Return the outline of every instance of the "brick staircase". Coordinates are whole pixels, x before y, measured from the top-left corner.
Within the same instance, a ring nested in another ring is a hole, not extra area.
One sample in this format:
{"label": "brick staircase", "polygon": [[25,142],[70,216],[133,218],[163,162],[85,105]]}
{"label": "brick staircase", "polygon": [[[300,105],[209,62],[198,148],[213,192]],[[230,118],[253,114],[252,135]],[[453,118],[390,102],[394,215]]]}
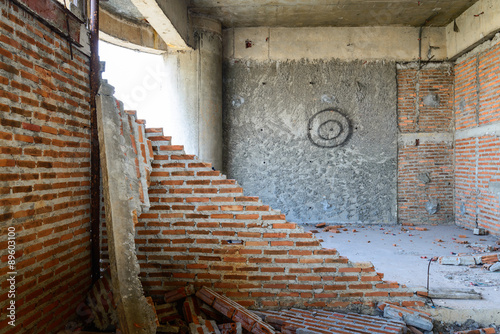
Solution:
{"label": "brick staircase", "polygon": [[149,188],[149,199],[151,206],[148,212],[142,214],[136,227],[136,251],[141,270],[140,277],[146,294],[159,299],[166,291],[188,284],[210,287],[250,308],[322,308],[359,311],[372,314],[377,301],[391,301],[406,306],[424,306],[423,299],[416,296],[412,290],[393,282],[382,281],[383,275],[376,272],[371,263],[353,263],[333,249],[323,249],[313,234],[305,232],[301,226],[286,221],[285,215],[263,204],[258,197],[245,196],[235,180],[228,179],[218,171],[213,170],[210,164],[199,161],[196,156],[185,154],[183,146],[171,145],[171,137],[163,136],[163,129],[147,128],[145,133],[154,157]]}

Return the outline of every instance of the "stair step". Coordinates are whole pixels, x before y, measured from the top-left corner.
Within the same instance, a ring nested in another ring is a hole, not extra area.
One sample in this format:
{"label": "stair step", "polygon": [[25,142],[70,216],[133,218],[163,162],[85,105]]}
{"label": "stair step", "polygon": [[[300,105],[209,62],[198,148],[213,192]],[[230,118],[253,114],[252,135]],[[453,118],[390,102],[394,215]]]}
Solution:
{"label": "stair step", "polygon": [[137,120],[137,111],[135,110],[125,110],[125,113],[132,116]]}
{"label": "stair step", "polygon": [[153,146],[166,145],[170,145],[171,141],[171,137],[169,136],[158,135],[153,133],[154,134],[149,133],[149,135],[146,131],[146,137],[151,141]]}
{"label": "stair step", "polygon": [[158,135],[163,136],[163,128],[146,128],[145,132],[147,133],[145,134],[154,134]]}
{"label": "stair step", "polygon": [[184,146],[182,145],[154,145],[158,150],[159,151],[182,151],[184,150]]}

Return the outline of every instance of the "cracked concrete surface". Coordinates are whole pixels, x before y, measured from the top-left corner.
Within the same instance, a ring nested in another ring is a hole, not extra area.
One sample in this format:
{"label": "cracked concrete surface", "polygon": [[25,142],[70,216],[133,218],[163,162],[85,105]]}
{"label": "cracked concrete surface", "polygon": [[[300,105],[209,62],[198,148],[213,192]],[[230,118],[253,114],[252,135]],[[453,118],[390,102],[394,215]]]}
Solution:
{"label": "cracked concrete surface", "polygon": [[[426,231],[416,231],[414,226],[402,226],[372,225],[362,227],[358,225],[345,225],[346,231],[340,229],[341,233],[324,232],[313,225],[306,225],[306,230],[318,230],[317,237],[323,240],[323,247],[334,248],[338,250],[341,255],[346,256],[352,261],[371,261],[378,272],[384,273],[384,280],[396,281],[409,287],[425,287],[427,283],[427,267],[431,258],[437,256],[452,256],[452,253],[459,254],[467,254],[475,252],[472,247],[494,246],[500,247],[497,243],[499,238],[491,235],[481,236],[475,235],[470,231],[454,225],[436,226],[425,225]],[[500,272],[490,272],[480,267],[441,265],[437,262],[432,262],[430,269],[429,284],[431,289],[447,288],[454,289],[471,288],[482,294],[483,300],[473,300],[433,299],[437,309],[432,309],[435,318],[446,321],[452,320],[456,321],[457,314],[463,314],[460,320],[464,322],[470,318],[487,325],[500,319],[500,308],[498,302],[500,298]],[[467,241],[469,244],[460,244],[456,241]],[[461,234],[467,238],[460,238]]]}

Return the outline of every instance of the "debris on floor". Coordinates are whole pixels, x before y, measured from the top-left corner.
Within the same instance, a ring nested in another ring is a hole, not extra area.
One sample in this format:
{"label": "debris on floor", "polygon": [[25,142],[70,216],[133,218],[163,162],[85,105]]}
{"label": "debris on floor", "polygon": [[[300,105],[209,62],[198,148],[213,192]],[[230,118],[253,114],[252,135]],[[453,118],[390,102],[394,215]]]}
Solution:
{"label": "debris on floor", "polygon": [[491,324],[488,326],[482,326],[472,319],[469,319],[463,323],[459,323],[447,324],[436,322],[434,331],[438,333],[448,334],[493,334],[500,333],[500,324]]}
{"label": "debris on floor", "polygon": [[497,331],[493,328],[481,328],[483,329],[469,330],[456,332],[453,334],[495,334],[496,332]]}
{"label": "debris on floor", "polygon": [[378,309],[382,310],[385,318],[397,320],[404,322],[408,326],[416,327],[417,329],[421,329],[425,331],[431,331],[433,327],[432,319],[429,314],[412,308],[406,307],[401,307],[392,303],[384,302],[377,305]]}
{"label": "debris on floor", "polygon": [[289,310],[256,312],[277,330],[284,334],[343,333],[404,333],[405,323],[397,320],[390,320],[378,317],[372,316],[349,313],[345,314],[341,313],[319,310],[309,310],[291,309]]}
{"label": "debris on floor", "polygon": [[470,265],[489,264],[498,263],[500,260],[500,253],[490,253],[486,254],[467,255],[447,256],[443,256],[439,258],[439,263],[443,265]]}
{"label": "debris on floor", "polygon": [[[392,334],[413,333],[428,333],[434,326],[429,314],[409,307],[402,307],[393,303],[380,303],[378,306],[381,316],[377,316],[336,312],[318,309],[314,310],[291,309],[287,310],[281,310],[251,311],[225,296],[218,293],[209,288],[204,287],[195,292],[195,288],[191,285],[166,292],[161,302],[153,303],[152,299],[147,297],[154,308],[157,316],[157,333],[182,334],[241,334],[245,333],[262,334],[295,334],[336,333],[340,334],[353,333],[363,334],[380,333]],[[99,313],[93,311],[92,326],[85,326],[87,330],[93,331],[97,330],[120,333],[116,328],[117,320],[113,312],[116,307],[106,301]],[[105,277],[106,282],[99,281],[93,288],[92,296],[98,295],[98,300],[108,300],[112,295],[109,282],[109,277]]]}

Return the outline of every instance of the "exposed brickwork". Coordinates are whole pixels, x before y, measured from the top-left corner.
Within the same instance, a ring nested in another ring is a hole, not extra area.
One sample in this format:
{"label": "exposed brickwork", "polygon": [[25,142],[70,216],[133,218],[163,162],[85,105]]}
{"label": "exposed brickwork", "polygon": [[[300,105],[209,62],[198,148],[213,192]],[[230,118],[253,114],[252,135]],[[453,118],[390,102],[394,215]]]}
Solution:
{"label": "exposed brickwork", "polygon": [[[84,298],[90,286],[89,215],[89,168],[90,164],[89,119],[88,59],[75,49],[72,61],[66,41],[10,1],[0,0],[0,213],[2,261],[0,307],[2,315],[0,322],[0,333],[54,333],[63,327],[70,316],[75,313],[75,308]],[[15,227],[17,247],[16,258],[16,327],[8,326],[5,309],[8,302],[6,274],[9,270],[6,264],[7,227]]]}
{"label": "exposed brickwork", "polygon": [[[399,221],[403,223],[413,223],[417,224],[434,223],[444,223],[453,221],[453,144],[444,142],[435,143],[422,141],[419,145],[400,145],[398,159],[398,207]],[[426,211],[425,206],[431,197],[439,201],[440,208],[438,212],[431,215]],[[430,183],[425,183],[418,177],[423,173],[428,173],[430,179]]]}
{"label": "exposed brickwork", "polygon": [[[398,118],[400,131],[404,133],[427,132],[449,132],[453,130],[453,71],[451,66],[445,63],[442,67],[434,68],[424,68],[419,71],[417,68],[398,68],[397,74],[398,90]],[[430,105],[424,101],[430,100],[429,96],[435,94],[440,102],[438,106]]]}
{"label": "exposed brickwork", "polygon": [[500,61],[500,42],[496,45],[485,51],[464,59],[457,63],[455,67],[456,78],[455,81],[455,106],[456,130],[473,127],[500,121],[499,108],[500,110],[500,101],[498,95],[500,88],[500,76],[498,68]]}
{"label": "exposed brickwork", "polygon": [[[454,185],[453,174],[453,145],[451,133],[453,129],[453,71],[447,63],[439,67],[425,68],[419,71],[415,68],[398,68],[398,118],[400,131],[402,138],[398,147],[398,219],[400,223],[445,223],[453,221],[453,189]],[[425,204],[431,199],[438,199],[440,208],[436,214],[429,214],[425,208]],[[426,183],[422,181],[422,174],[427,174],[430,181]],[[431,132],[435,137],[430,136]]]}
{"label": "exposed brickwork", "polygon": [[489,136],[484,136],[477,138],[471,138],[456,140],[455,159],[456,198],[455,205],[457,224],[470,228],[474,228],[476,224],[476,212],[479,227],[485,228],[492,233],[496,234],[500,234],[500,205],[498,192],[497,194],[489,189],[490,182],[500,182],[500,138]]}
{"label": "exposed brickwork", "polygon": [[[476,226],[476,213],[479,227],[484,227],[491,233],[500,235],[500,197],[498,190],[494,190],[492,185],[500,182],[500,139],[498,135],[489,134],[487,130],[482,130],[481,126],[495,126],[500,127],[500,76],[499,72],[500,60],[500,42],[482,52],[478,52],[457,62],[455,69],[456,74],[455,89],[455,110],[457,138],[455,142],[455,211],[457,224],[471,228]],[[475,129],[477,133],[468,135],[465,131]]]}
{"label": "exposed brickwork", "polygon": [[[218,171],[213,171],[210,164],[200,162],[195,156],[185,154],[182,146],[171,146],[170,137],[165,137],[160,129],[147,129],[146,134],[151,141],[154,153],[149,194],[151,205],[150,211],[141,215],[136,230],[136,242],[137,254],[141,267],[141,277],[146,294],[161,299],[165,292],[190,283],[197,287],[206,286],[222,292],[244,306],[270,308],[298,306],[303,307],[326,307],[332,309],[373,309],[377,301],[392,300],[407,305],[423,306],[422,300],[413,296],[414,292],[393,282],[384,282],[372,266],[352,263],[332,249],[322,249],[319,241],[310,233],[306,233],[300,226],[286,221],[284,215],[266,206],[256,197],[245,196],[235,180],[229,180]],[[106,258],[106,240],[104,232],[103,239],[104,258]]]}

